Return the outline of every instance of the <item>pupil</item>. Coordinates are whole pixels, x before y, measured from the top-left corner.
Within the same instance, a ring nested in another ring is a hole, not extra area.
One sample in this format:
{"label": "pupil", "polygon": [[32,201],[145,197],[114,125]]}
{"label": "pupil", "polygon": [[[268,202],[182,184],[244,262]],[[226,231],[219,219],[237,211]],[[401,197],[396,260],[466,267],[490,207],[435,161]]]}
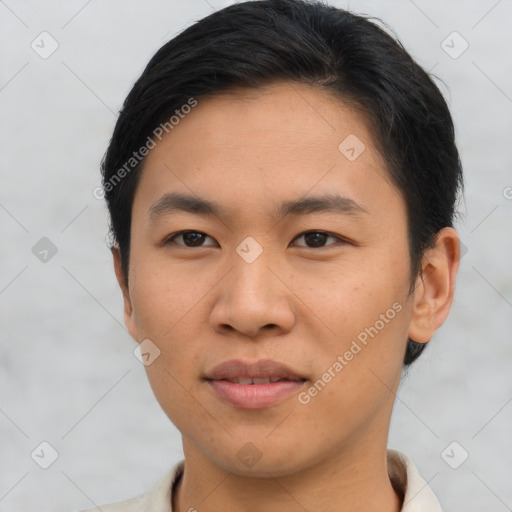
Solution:
{"label": "pupil", "polygon": [[[192,232],[188,233],[185,233],[183,236],[184,240],[187,245],[197,246],[201,245],[201,243],[204,239],[204,235],[200,233],[196,232]],[[188,242],[192,242],[189,245]]]}
{"label": "pupil", "polygon": [[306,233],[305,237],[307,244],[311,244],[315,246],[321,246],[325,243],[327,236],[325,233],[313,232],[311,233]]}

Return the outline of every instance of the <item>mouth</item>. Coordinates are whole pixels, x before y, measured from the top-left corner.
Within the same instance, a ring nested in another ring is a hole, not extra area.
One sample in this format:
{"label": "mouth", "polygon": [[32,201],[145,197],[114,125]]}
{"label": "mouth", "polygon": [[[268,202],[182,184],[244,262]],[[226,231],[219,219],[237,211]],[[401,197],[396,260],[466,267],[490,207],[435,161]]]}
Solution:
{"label": "mouth", "polygon": [[204,378],[218,399],[235,407],[245,409],[260,409],[274,405],[300,390],[304,386],[308,379],[285,365],[271,360],[265,360],[254,363],[248,363],[238,360],[231,360],[217,366],[210,372]]}
{"label": "mouth", "polygon": [[279,382],[298,382],[305,381],[305,379],[292,379],[276,377],[269,377],[242,377],[226,379],[210,379],[213,380],[219,380],[233,383],[241,385],[260,385]]}
{"label": "mouth", "polygon": [[265,384],[270,382],[287,381],[295,381],[306,380],[305,376],[286,365],[272,360],[261,360],[256,362],[250,363],[239,360],[230,360],[218,365],[205,375],[205,380],[224,380],[241,384]]}

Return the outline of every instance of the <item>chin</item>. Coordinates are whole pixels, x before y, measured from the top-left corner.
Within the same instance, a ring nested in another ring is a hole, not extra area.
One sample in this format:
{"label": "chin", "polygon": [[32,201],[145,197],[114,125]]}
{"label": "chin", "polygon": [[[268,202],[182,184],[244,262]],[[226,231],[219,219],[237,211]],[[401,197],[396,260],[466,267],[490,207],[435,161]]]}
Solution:
{"label": "chin", "polygon": [[287,476],[298,472],[316,463],[316,460],[309,460],[303,449],[297,450],[297,446],[303,446],[303,440],[293,440],[289,438],[284,441],[271,442],[265,439],[267,432],[258,439],[253,438],[254,442],[249,435],[242,438],[228,438],[226,445],[221,447],[217,442],[213,451],[211,444],[203,453],[216,465],[226,471],[241,476],[262,478]]}

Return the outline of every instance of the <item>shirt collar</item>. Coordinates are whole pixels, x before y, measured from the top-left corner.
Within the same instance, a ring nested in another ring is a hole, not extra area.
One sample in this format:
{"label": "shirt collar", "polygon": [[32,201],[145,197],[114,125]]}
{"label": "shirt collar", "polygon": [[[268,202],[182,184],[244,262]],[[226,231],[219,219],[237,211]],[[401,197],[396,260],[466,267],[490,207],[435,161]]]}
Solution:
{"label": "shirt collar", "polygon": [[[389,449],[387,453],[388,472],[394,488],[397,492],[403,496],[403,506],[401,512],[442,512],[439,502],[431,489],[420,475],[416,467],[410,458],[402,452]],[[181,460],[174,465],[171,469],[147,495],[147,510],[153,512],[172,512],[171,501],[172,497],[171,492],[183,473],[185,461]]]}
{"label": "shirt collar", "polygon": [[396,450],[387,450],[388,472],[393,485],[396,491],[403,496],[403,504],[401,512],[442,512],[439,502],[427,483],[420,475],[416,467],[410,458],[406,455]]}

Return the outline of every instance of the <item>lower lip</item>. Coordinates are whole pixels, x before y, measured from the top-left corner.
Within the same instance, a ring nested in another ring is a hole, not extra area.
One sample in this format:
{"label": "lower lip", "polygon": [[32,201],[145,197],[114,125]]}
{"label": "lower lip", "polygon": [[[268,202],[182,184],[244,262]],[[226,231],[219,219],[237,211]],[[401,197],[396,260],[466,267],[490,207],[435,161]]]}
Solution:
{"label": "lower lip", "polygon": [[246,409],[258,409],[268,407],[275,404],[298,391],[304,386],[306,381],[283,381],[265,384],[254,384],[244,385],[222,380],[211,380],[207,382],[217,394],[219,396],[233,406]]}

